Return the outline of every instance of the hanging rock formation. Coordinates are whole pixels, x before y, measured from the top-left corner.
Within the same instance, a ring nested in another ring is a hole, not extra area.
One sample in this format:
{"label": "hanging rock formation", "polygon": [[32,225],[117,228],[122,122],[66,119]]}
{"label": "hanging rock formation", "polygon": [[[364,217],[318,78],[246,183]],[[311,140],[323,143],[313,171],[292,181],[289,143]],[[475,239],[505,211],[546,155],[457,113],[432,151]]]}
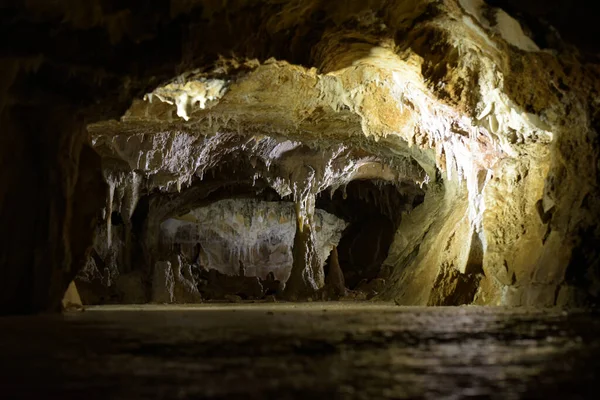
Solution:
{"label": "hanging rock formation", "polygon": [[[245,276],[255,276],[265,279],[272,272],[275,279],[286,282],[290,274],[293,260],[292,251],[296,229],[296,214],[292,202],[269,202],[250,199],[225,199],[201,208],[195,209],[180,217],[168,219],[161,224],[161,235],[164,242],[171,243],[171,251],[174,246],[189,246],[198,253],[187,257],[189,262],[197,262],[205,268],[217,270],[223,274],[238,275],[241,263]],[[319,269],[323,267],[329,255],[330,249],[338,243],[342,232],[346,226],[345,222],[326,212],[317,209],[314,216],[315,246]]]}
{"label": "hanging rock formation", "polygon": [[[2,17],[3,36],[23,39],[1,45],[0,119],[5,133],[1,134],[0,249],[0,312],[27,312],[58,309],[64,292],[77,273],[93,259],[100,276],[137,276],[148,301],[152,296],[149,284],[161,260],[160,225],[167,219],[176,218],[220,200],[243,197],[297,204],[297,223],[293,249],[294,261],[288,288],[291,297],[305,297],[321,288],[324,281],[314,237],[315,202],[319,196],[332,196],[351,182],[370,180],[395,186],[398,196],[425,193],[423,203],[402,215],[380,275],[386,285],[377,298],[404,304],[580,305],[594,303],[600,294],[598,111],[600,71],[594,57],[562,40],[556,29],[545,23],[528,26],[538,13],[532,2],[464,0],[433,0],[324,2],[318,1],[204,2],[175,0],[145,7],[134,4],[108,6],[102,2],[37,1],[8,6]],[[553,11],[546,16],[586,51],[560,13]],[[521,22],[494,4],[530,13]],[[43,28],[59,26],[47,40]]]}

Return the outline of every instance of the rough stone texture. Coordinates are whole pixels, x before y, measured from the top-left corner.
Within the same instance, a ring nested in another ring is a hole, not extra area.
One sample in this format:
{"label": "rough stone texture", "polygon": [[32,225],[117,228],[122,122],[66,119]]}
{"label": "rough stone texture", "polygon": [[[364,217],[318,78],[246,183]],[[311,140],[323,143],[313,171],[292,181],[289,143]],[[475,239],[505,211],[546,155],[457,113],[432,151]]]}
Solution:
{"label": "rough stone texture", "polygon": [[202,301],[202,298],[198,290],[197,283],[192,273],[190,265],[183,262],[180,257],[177,257],[176,261],[173,265],[174,271],[174,302],[179,303],[198,303]]}
{"label": "rough stone texture", "polygon": [[[288,279],[292,265],[292,247],[297,221],[293,203],[289,202],[267,202],[250,199],[229,199],[215,202],[209,206],[195,209],[184,215],[166,220],[161,225],[161,240],[172,245],[199,244],[198,261],[204,268],[215,269],[224,274],[238,275],[240,262],[244,268],[246,276],[255,276],[265,279],[271,271],[277,280],[284,281]],[[324,265],[329,255],[331,248],[339,242],[342,232],[346,226],[345,222],[322,210],[315,210],[315,233],[316,245],[320,266]],[[191,264],[197,259],[190,259]]]}
{"label": "rough stone texture", "polygon": [[[182,75],[178,81],[218,85],[220,95],[198,100],[198,89],[190,89],[179,103],[185,86],[165,86],[154,92],[161,101],[136,101],[119,122],[109,121],[89,126],[95,145],[105,157],[121,158],[132,169],[143,171],[148,187],[169,191],[178,190],[217,165],[226,164],[230,154],[247,159],[255,175],[282,196],[293,194],[302,220],[309,219],[314,195],[328,187],[336,187],[363,176],[428,184],[429,199],[400,225],[386,265],[389,284],[381,298],[393,298],[401,304],[556,304],[559,286],[570,284],[567,272],[573,249],[579,247],[580,234],[598,214],[596,206],[580,207],[597,199],[596,187],[597,151],[581,139],[595,133],[587,115],[586,73],[573,55],[543,51],[509,15],[480,1],[406,3],[394,9],[394,17],[358,12],[356,31],[339,26],[327,28],[313,50],[315,70],[272,59],[239,63],[224,60],[211,71]],[[323,285],[318,271],[312,272],[310,231],[296,233],[297,269],[286,291],[315,291]],[[587,282],[596,282],[597,261],[592,261],[587,272]],[[363,168],[371,161],[388,167],[393,176],[387,177],[385,167],[374,171]],[[580,183],[579,190],[561,190],[571,181]],[[588,153],[588,157],[572,157],[574,147]],[[571,174],[592,167],[595,171],[582,177]],[[408,21],[420,21],[407,32]],[[593,283],[588,294],[595,296]]]}
{"label": "rough stone texture", "polygon": [[351,226],[344,236],[344,241],[339,244],[338,251],[340,264],[344,266],[343,270],[344,276],[350,288],[356,286],[361,279],[376,279],[380,274],[382,265],[388,256],[390,246],[393,240],[395,231],[393,223],[385,218],[381,217],[377,218],[372,217]]}
{"label": "rough stone texture", "polygon": [[364,293],[366,299],[371,299],[378,295],[385,290],[386,286],[386,280],[381,278],[376,278],[371,280],[362,280],[356,287],[356,291],[360,293]]}
{"label": "rough stone texture", "polygon": [[327,294],[332,298],[339,298],[345,296],[347,291],[344,279],[344,276],[340,266],[338,256],[337,247],[333,247],[330,255],[328,273],[325,281]]}
{"label": "rough stone texture", "polygon": [[69,285],[61,302],[62,309],[65,311],[81,310],[83,309],[83,305],[76,286],[75,282],[71,282]]}
{"label": "rough stone texture", "polygon": [[154,266],[154,275],[152,281],[152,297],[151,301],[157,303],[198,303],[203,300],[198,290],[196,281],[192,275],[189,265],[183,265],[178,256],[174,263],[167,261],[159,261]]}
{"label": "rough stone texture", "polygon": [[[199,286],[199,290],[202,296],[209,300],[219,300],[223,299],[228,300],[239,298],[240,302],[242,299],[251,300],[262,299],[268,292],[263,285],[264,281],[255,276],[249,276],[229,275],[223,274],[214,269],[203,271],[200,275]],[[279,294],[280,289],[276,288],[275,294]],[[271,291],[274,285],[272,283]]]}
{"label": "rough stone texture", "polygon": [[[563,42],[556,31],[525,17],[525,25],[479,0],[434,0],[321,2],[317,1],[206,2],[196,1],[108,4],[100,1],[78,2],[63,1],[2,4],[2,37],[20,38],[1,43],[0,120],[4,133],[0,136],[0,276],[0,313],[57,310],[66,288],[87,261],[98,214],[104,217],[107,247],[112,247],[114,210],[123,221],[118,240],[125,244],[122,273],[140,269],[149,278],[160,254],[153,253],[159,225],[168,217],[181,214],[203,202],[268,189],[289,197],[299,206],[298,219],[310,222],[313,197],[357,179],[375,179],[427,188],[425,202],[402,220],[384,270],[387,286],[382,297],[403,304],[442,304],[467,301],[482,304],[546,305],[594,302],[600,293],[598,121],[599,69],[594,57]],[[506,1],[491,2],[522,10],[540,10],[535,1]],[[87,146],[88,141],[102,157],[103,180],[100,176],[100,160]],[[563,27],[565,19],[554,11],[547,14]]]}
{"label": "rough stone texture", "polygon": [[308,299],[312,299],[325,284],[325,275],[317,253],[314,226],[311,215],[306,223],[299,218],[294,237],[294,241],[292,249],[293,259],[293,263],[289,278],[286,282],[284,293],[286,299],[294,301]]}
{"label": "rough stone texture", "polygon": [[[0,292],[0,313],[26,313],[58,310],[65,291],[79,269],[85,264],[92,241],[96,221],[104,195],[103,184],[100,172],[100,158],[85,144],[86,134],[82,119],[70,108],[52,111],[18,104],[12,104],[0,110],[0,124],[5,132],[0,136],[1,160],[2,164],[0,198],[0,243],[0,273],[3,277]],[[16,63],[15,74],[20,68]]]}
{"label": "rough stone texture", "polygon": [[[129,273],[121,275],[117,279],[115,284],[119,297],[119,303],[130,304],[142,304],[148,302],[148,297],[146,290],[145,278],[140,271],[134,271]],[[104,302],[98,302],[95,304],[100,304]]]}
{"label": "rough stone texture", "polygon": [[173,270],[170,262],[166,261],[167,262],[157,262],[154,267],[154,275],[152,281],[152,301],[158,303],[173,303],[175,300],[174,290],[175,284],[175,280]]}
{"label": "rough stone texture", "polygon": [[[394,298],[397,303],[411,305],[424,305],[429,303],[430,296],[435,296],[434,292],[439,289],[439,285],[445,283],[443,279],[438,279],[438,275],[448,266],[464,273],[468,259],[469,243],[464,242],[471,230],[467,215],[467,200],[464,195],[446,192],[446,189],[432,188],[427,192],[424,202],[411,213],[405,216],[390,249],[390,253],[383,268],[390,273],[386,277],[390,284],[384,292],[386,298]],[[448,189],[459,190],[455,186]]]}

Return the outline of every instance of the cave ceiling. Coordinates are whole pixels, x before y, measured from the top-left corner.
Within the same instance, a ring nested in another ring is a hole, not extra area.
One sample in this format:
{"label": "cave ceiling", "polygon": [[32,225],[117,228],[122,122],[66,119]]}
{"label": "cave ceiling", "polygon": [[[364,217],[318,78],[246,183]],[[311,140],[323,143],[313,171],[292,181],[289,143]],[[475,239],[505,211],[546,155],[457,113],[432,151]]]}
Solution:
{"label": "cave ceiling", "polygon": [[[479,304],[557,304],[560,299],[572,299],[576,286],[597,297],[600,293],[597,241],[600,203],[598,149],[600,70],[596,61],[597,45],[590,39],[598,28],[576,0],[563,10],[557,1],[468,0],[344,1],[297,0],[229,1],[168,0],[153,2],[97,0],[83,2],[30,0],[6,2],[0,8],[0,35],[17,39],[1,43],[0,107],[19,116],[14,132],[25,131],[31,136],[4,135],[1,145],[6,163],[0,200],[22,207],[19,195],[28,198],[29,209],[44,210],[40,194],[51,193],[53,212],[30,218],[31,225],[53,227],[52,240],[35,242],[55,257],[56,277],[43,271],[42,261],[31,261],[44,280],[53,284],[52,293],[62,293],[81,265],[71,266],[71,253],[78,264],[91,246],[69,224],[92,231],[90,222],[101,208],[110,247],[112,210],[117,210],[128,224],[141,198],[149,204],[149,226],[232,194],[245,195],[272,192],[297,204],[299,222],[314,211],[315,197],[329,189],[329,195],[353,181],[369,179],[395,185],[401,193],[424,197],[423,203],[402,218],[384,265],[389,284],[381,297],[403,304],[445,304],[450,299]],[[99,206],[79,183],[100,154],[102,179],[108,186]],[[5,213],[7,232],[16,231],[21,221]],[[20,264],[31,257],[14,252],[5,258]],[[29,240],[25,229],[13,239],[17,247]],[[22,170],[25,178],[10,176],[10,170]],[[27,153],[27,138],[33,140],[35,151]],[[40,189],[30,189],[27,179],[40,183]],[[97,156],[82,151],[90,143]],[[62,251],[48,250],[55,240]],[[87,204],[82,212],[72,204]],[[28,272],[15,276],[25,282]]]}
{"label": "cave ceiling", "polygon": [[[122,166],[142,173],[150,186],[170,190],[191,184],[193,176],[200,177],[229,153],[245,153],[255,169],[257,160],[268,170],[274,160],[297,159],[274,164],[281,170],[273,174],[257,171],[273,180],[284,177],[299,181],[308,177],[291,177],[304,164],[317,175],[315,191],[343,184],[361,174],[361,166],[383,164],[381,177],[412,181],[420,185],[435,181],[441,173],[473,181],[504,158],[530,153],[532,147],[548,144],[562,117],[559,96],[551,88],[533,87],[531,80],[515,78],[515,65],[523,68],[549,60],[551,51],[540,49],[521,29],[519,23],[499,9],[490,8],[479,1],[445,2],[414,1],[387,8],[380,4],[341,6],[316,2],[266,3],[261,6],[278,10],[264,20],[253,35],[219,51],[218,59],[182,73],[148,91],[134,102],[120,119],[94,123],[88,126],[95,147],[107,158],[124,161]],[[219,18],[227,18],[230,34],[245,29],[229,20],[237,15],[237,8],[205,5],[200,10],[210,21],[212,41],[189,42],[183,46],[186,57],[195,55],[194,46],[227,46],[227,38],[217,29]],[[329,21],[308,51],[292,38],[290,47],[278,50],[277,35],[291,35],[317,23],[316,14]],[[195,8],[194,2],[171,3],[172,16]],[[310,149],[290,157],[299,144]],[[551,78],[553,65],[538,73]],[[293,183],[289,182],[280,194],[289,194]],[[206,58],[207,50],[202,47],[196,52]],[[200,24],[189,29],[209,29]],[[266,41],[256,36],[268,32]],[[199,31],[193,37],[205,37]]]}

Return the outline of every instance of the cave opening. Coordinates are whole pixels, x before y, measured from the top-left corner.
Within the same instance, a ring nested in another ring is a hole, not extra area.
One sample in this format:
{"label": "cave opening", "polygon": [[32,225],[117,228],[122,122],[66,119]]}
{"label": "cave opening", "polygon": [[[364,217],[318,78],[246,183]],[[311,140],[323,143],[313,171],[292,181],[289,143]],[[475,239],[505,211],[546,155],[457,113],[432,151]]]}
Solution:
{"label": "cave opening", "polygon": [[[196,286],[203,300],[263,300],[272,296],[281,296],[292,269],[294,240],[297,221],[295,217],[294,204],[290,196],[281,197],[274,190],[267,187],[250,196],[246,193],[235,197],[235,188],[226,196],[182,214],[170,216],[160,223],[161,258],[170,260],[176,267],[175,275],[183,273],[183,277]],[[381,290],[382,280],[377,280],[403,213],[409,212],[423,201],[424,189],[413,184],[398,184],[376,180],[355,180],[336,190],[329,188],[317,195],[315,206],[315,232],[320,265],[324,271],[325,282],[329,280],[334,250],[343,276],[343,293],[355,293],[354,299],[371,298]],[[179,301],[198,301],[198,296],[180,298]],[[330,299],[330,293],[319,293],[316,298]],[[157,278],[162,286],[164,278]]]}
{"label": "cave opening", "polygon": [[[231,152],[187,186],[170,192],[155,191],[140,197],[127,220],[122,215],[127,197],[124,190],[116,188],[117,198],[110,220],[110,245],[105,240],[108,230],[102,227],[96,234],[96,245],[86,267],[79,275],[77,282],[84,304],[171,303],[198,303],[205,301],[275,300],[288,298],[285,291],[295,263],[312,263],[317,275],[304,299],[332,300],[344,297],[355,300],[370,299],[381,291],[385,283],[380,277],[382,264],[405,213],[409,213],[423,201],[427,185],[419,184],[406,177],[406,168],[378,162],[374,155],[360,153],[360,163],[347,155],[329,162],[339,163],[337,172],[325,172],[322,178],[309,177],[325,182],[312,197],[311,211],[301,211],[302,204],[288,187],[302,182],[303,177],[287,181],[282,178],[288,174],[282,165],[290,164],[294,174],[316,150],[283,142],[287,152],[284,160],[272,164],[244,150]],[[298,238],[307,234],[297,227],[304,223],[309,233],[306,240],[312,248],[297,254]],[[308,166],[309,173],[319,167]],[[302,218],[310,218],[310,223],[302,222]],[[308,251],[313,259],[305,260]]]}
{"label": "cave opening", "polygon": [[[0,385],[5,398],[221,398],[549,398],[595,398],[600,367],[600,326],[594,306],[600,305],[600,68],[594,12],[580,1],[501,0],[293,1],[139,0],[0,1],[0,47],[0,347],[0,358],[5,360]],[[24,319],[13,314],[43,314]]]}
{"label": "cave opening", "polygon": [[[322,192],[317,199],[316,206],[345,220],[348,224],[337,247],[337,255],[347,289],[364,291],[369,299],[381,289],[383,281],[372,282],[381,276],[381,267],[387,256],[395,234],[401,223],[403,214],[409,212],[423,202],[425,190],[417,185],[406,183],[397,184],[380,180],[357,180],[349,182],[343,189]],[[328,261],[325,272],[327,276],[330,263]]]}

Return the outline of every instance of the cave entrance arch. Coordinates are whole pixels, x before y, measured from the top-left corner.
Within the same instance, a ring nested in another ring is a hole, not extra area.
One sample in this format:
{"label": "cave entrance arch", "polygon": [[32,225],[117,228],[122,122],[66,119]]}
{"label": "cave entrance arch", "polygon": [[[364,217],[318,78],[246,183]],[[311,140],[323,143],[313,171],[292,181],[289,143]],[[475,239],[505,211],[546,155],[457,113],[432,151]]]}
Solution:
{"label": "cave entrance arch", "polygon": [[[123,223],[122,205],[112,212],[110,222],[119,225],[111,233],[116,235],[127,225],[133,230],[124,236],[131,241],[120,249],[113,261],[126,259],[142,265],[131,265],[121,272],[141,274],[136,291],[145,295],[147,301],[184,303],[237,298],[241,300],[257,300],[272,295],[281,296],[293,269],[298,235],[298,204],[292,193],[281,193],[289,183],[280,183],[288,173],[284,166],[303,164],[309,156],[318,161],[322,151],[303,146],[291,145],[284,141],[286,156],[269,167],[253,153],[238,149],[220,159],[189,186],[168,191],[156,190],[143,196],[137,203],[129,223]],[[341,178],[323,186],[315,196],[311,218],[316,265],[323,273],[323,282],[306,297],[331,299],[331,292],[323,286],[330,272],[330,251],[336,249],[346,288],[368,292],[367,298],[377,293],[370,283],[376,279],[404,212],[408,212],[422,201],[425,189],[386,164],[373,161],[377,156],[362,152],[360,156],[369,161],[356,164],[355,168],[347,168],[345,163],[357,163],[347,154],[326,162],[338,164]],[[102,296],[112,302],[141,301],[142,295],[131,296],[127,292],[131,288],[116,284],[117,293]],[[91,293],[88,282],[82,282],[84,301],[98,297]],[[124,244],[125,238],[113,237],[112,243]],[[344,289],[337,292],[336,298],[347,293]],[[319,166],[303,168],[310,172]],[[114,280],[120,280],[118,272]]]}
{"label": "cave entrance arch", "polygon": [[[384,282],[379,279],[382,275],[381,267],[386,258],[402,219],[402,215],[411,211],[423,201],[425,189],[418,185],[407,183],[395,183],[374,179],[362,179],[349,182],[342,190],[322,192],[317,201],[317,207],[328,211],[345,220],[348,224],[337,247],[337,256],[347,289],[360,292],[368,298],[378,294]],[[326,275],[330,272],[326,269]]]}

